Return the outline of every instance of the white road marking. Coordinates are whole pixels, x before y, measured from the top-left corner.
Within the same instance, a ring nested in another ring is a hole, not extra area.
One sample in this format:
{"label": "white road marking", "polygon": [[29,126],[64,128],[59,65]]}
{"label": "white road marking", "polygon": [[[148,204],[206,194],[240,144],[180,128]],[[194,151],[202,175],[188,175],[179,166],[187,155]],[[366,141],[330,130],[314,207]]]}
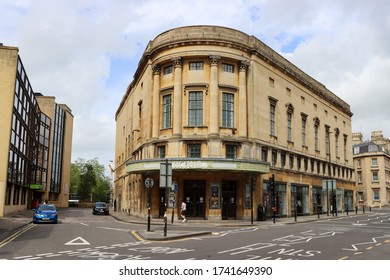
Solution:
{"label": "white road marking", "polygon": [[81,237],[78,237],[64,244],[65,245],[90,245],[90,243],[86,241],[86,240]]}

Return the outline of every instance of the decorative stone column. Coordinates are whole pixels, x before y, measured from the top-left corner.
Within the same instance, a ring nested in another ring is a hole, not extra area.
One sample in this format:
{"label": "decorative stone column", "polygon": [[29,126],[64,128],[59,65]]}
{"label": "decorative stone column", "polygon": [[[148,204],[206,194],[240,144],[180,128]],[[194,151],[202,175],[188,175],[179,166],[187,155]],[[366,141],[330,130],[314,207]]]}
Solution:
{"label": "decorative stone column", "polygon": [[152,114],[152,138],[157,139],[159,136],[159,127],[160,105],[159,107],[160,99],[160,78],[161,68],[159,65],[155,65],[152,69],[153,73],[153,90],[152,109],[153,107]]}
{"label": "decorative stone column", "polygon": [[173,113],[173,137],[178,137],[178,138],[182,136],[182,80],[182,61],[181,57],[176,57],[172,59],[174,70],[174,80]]}
{"label": "decorative stone column", "polygon": [[248,126],[247,121],[248,123],[247,114],[247,97],[246,76],[246,72],[250,64],[250,62],[245,60],[246,61],[241,61],[240,65],[239,66],[239,111],[238,132],[238,136],[241,138],[247,138],[247,128]]}
{"label": "decorative stone column", "polygon": [[218,69],[219,63],[221,56],[212,55],[209,57],[210,61],[210,80],[209,84],[210,104],[209,133],[209,137],[217,137],[219,133],[219,112],[220,112],[218,104]]}

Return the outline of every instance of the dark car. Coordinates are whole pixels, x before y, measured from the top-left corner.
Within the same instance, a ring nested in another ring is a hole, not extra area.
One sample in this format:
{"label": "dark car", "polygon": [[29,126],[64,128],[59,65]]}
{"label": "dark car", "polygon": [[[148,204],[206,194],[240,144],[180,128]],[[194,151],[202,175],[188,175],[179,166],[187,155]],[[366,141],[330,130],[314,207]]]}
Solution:
{"label": "dark car", "polygon": [[41,223],[52,223],[57,224],[58,222],[58,211],[56,206],[52,204],[40,204],[35,210],[33,218],[33,222],[34,224]]}
{"label": "dark car", "polygon": [[94,214],[92,215],[100,214],[109,215],[109,207],[107,203],[103,202],[96,202],[94,205],[92,213]]}

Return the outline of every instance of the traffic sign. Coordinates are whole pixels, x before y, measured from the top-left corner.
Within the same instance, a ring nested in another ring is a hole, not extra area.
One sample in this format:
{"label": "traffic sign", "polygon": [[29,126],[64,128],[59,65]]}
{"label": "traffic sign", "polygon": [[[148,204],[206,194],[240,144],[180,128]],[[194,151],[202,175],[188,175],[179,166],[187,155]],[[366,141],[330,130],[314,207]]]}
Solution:
{"label": "traffic sign", "polygon": [[152,188],[154,184],[154,182],[152,178],[148,177],[149,178],[146,178],[145,182],[145,186],[148,188]]}

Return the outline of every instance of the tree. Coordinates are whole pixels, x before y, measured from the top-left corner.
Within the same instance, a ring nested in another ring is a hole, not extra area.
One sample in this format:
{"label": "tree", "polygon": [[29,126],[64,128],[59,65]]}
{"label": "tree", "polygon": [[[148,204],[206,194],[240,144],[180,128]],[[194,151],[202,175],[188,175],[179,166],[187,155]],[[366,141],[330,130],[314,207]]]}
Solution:
{"label": "tree", "polygon": [[80,158],[76,160],[76,162],[71,164],[71,192],[77,193],[80,199],[86,199],[92,197],[92,201],[106,201],[110,190],[110,181],[108,177],[104,175],[105,170],[103,165],[99,164],[98,159],[96,158],[88,161]]}

